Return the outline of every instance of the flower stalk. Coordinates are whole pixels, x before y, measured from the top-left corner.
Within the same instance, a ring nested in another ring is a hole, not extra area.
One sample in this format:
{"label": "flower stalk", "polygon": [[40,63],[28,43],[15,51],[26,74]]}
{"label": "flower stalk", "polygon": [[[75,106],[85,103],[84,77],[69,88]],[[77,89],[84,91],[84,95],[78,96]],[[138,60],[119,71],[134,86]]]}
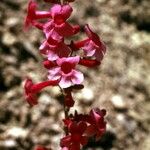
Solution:
{"label": "flower stalk", "polygon": [[[62,118],[64,125],[64,129],[65,135],[60,140],[60,144],[61,150],[81,150],[88,142],[91,137],[96,137],[96,140],[100,139],[106,130],[106,123],[104,119],[106,112],[105,110],[97,108],[91,109],[90,114],[79,114],[76,110],[74,114],[70,114],[70,108],[74,108],[75,101],[72,95],[73,95],[74,90],[80,90],[84,88],[83,82],[84,80],[84,76],[81,69],[79,72],[78,66],[81,65],[87,67],[88,69],[96,67],[100,65],[106,51],[106,47],[104,43],[98,35],[91,29],[89,25],[85,25],[84,29],[86,37],[80,41],[76,41],[72,40],[69,44],[65,42],[65,38],[71,37],[80,32],[80,25],[73,25],[68,22],[68,19],[71,15],[73,9],[69,4],[75,0],[44,0],[44,2],[53,4],[48,11],[41,11],[37,10],[37,1],[30,0],[28,6],[27,15],[25,21],[25,28],[28,29],[32,26],[42,31],[45,38],[40,47],[39,46],[40,54],[46,58],[42,63],[48,72],[48,80],[34,85],[32,81],[29,77],[26,81],[24,86],[25,92],[25,98],[29,105],[33,107],[38,104],[37,95],[43,89],[49,86],[58,86],[63,96],[64,119]],[[50,150],[43,146],[39,146],[34,150]],[[83,55],[81,56],[76,52],[82,51]]]}

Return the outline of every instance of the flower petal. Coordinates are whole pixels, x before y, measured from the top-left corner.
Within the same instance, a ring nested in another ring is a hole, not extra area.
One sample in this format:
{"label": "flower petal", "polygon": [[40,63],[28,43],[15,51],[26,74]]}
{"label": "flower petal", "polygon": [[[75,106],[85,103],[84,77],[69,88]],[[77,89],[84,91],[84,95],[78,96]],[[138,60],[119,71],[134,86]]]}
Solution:
{"label": "flower petal", "polygon": [[73,84],[81,84],[83,82],[84,78],[83,74],[81,72],[74,70],[73,69],[73,73],[71,74],[73,74],[71,80]]}
{"label": "flower petal", "polygon": [[60,78],[61,77],[60,72],[60,68],[58,67],[54,67],[56,68],[52,68],[52,69],[47,72],[49,72],[48,77],[49,80],[56,80]]}

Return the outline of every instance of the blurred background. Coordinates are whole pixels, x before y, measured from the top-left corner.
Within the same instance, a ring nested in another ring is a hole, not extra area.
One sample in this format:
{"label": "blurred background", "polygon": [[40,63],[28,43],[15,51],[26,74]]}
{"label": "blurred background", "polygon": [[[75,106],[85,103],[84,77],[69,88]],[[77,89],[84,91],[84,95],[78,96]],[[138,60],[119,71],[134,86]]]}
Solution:
{"label": "blurred background", "polygon": [[[85,76],[84,83],[85,87],[82,91],[74,93],[74,97],[76,101],[75,109],[81,112],[88,113],[93,106],[107,109],[107,131],[100,141],[95,143],[91,140],[83,150],[150,150],[150,66],[150,0],[77,0],[72,4],[74,11],[69,21],[75,24],[80,24],[82,28],[88,23],[94,31],[98,33],[107,45],[107,53],[100,67],[95,69],[91,69],[80,67]],[[39,96],[39,105],[31,109],[24,99],[23,94],[23,82],[26,76],[32,77],[35,83],[46,80],[47,71],[42,67],[41,63],[43,59],[39,54],[38,48],[41,42],[44,38],[41,32],[36,29],[32,29],[28,32],[23,32],[23,26],[28,0],[1,0],[0,3],[0,98],[0,150],[32,150],[34,145],[41,144],[50,146],[55,150],[59,150],[59,141],[63,134],[62,124],[61,120],[63,117],[63,111],[61,94],[58,88],[46,88]],[[83,32],[75,37],[75,39],[82,39],[86,36]],[[44,8],[49,8],[40,0],[39,0],[40,6]]]}

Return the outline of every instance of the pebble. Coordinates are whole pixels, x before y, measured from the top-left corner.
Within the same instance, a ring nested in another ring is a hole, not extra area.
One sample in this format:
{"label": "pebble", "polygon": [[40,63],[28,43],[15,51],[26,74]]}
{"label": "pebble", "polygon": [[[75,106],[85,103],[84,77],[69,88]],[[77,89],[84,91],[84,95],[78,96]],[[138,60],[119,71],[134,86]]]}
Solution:
{"label": "pebble", "polygon": [[22,128],[18,127],[13,127],[9,129],[8,129],[6,134],[7,136],[11,136],[17,138],[21,137],[24,138],[28,135],[28,131]]}
{"label": "pebble", "polygon": [[102,3],[103,3],[107,0],[97,0],[97,2]]}
{"label": "pebble", "polygon": [[51,103],[51,99],[50,95],[46,94],[42,94],[39,98],[38,102],[39,100],[39,103],[46,105],[50,104]]}
{"label": "pebble", "polygon": [[126,120],[125,117],[126,116],[122,114],[118,114],[116,117],[118,121],[122,124],[125,124]]}
{"label": "pebble", "polygon": [[125,109],[126,108],[126,104],[124,100],[121,95],[114,95],[111,100],[111,101],[113,105],[116,109]]}
{"label": "pebble", "polygon": [[3,35],[2,40],[2,41],[5,45],[10,46],[17,42],[17,41],[16,37],[12,34],[8,32],[7,32]]}
{"label": "pebble", "polygon": [[12,139],[7,139],[9,140],[4,141],[3,146],[9,148],[16,147],[17,145],[16,141]]}
{"label": "pebble", "polygon": [[56,97],[61,94],[59,87],[52,87],[50,91],[52,95],[52,96]]}
{"label": "pebble", "polygon": [[94,94],[92,90],[89,88],[84,88],[84,90],[83,88],[81,92],[76,94],[77,98],[82,100],[84,103],[88,103],[92,102],[94,98]]}
{"label": "pebble", "polygon": [[5,21],[5,23],[8,27],[12,27],[17,25],[18,23],[19,25],[19,18],[14,18],[16,17],[12,18],[13,17],[9,18]]}

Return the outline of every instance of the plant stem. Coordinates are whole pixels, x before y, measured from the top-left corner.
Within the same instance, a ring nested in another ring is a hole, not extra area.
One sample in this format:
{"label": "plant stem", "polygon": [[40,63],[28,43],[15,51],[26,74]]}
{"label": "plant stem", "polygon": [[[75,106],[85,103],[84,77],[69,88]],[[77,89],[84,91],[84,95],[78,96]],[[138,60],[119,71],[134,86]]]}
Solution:
{"label": "plant stem", "polygon": [[[65,94],[64,89],[63,89],[59,86],[61,92],[63,96],[63,100],[64,112],[64,119],[68,119],[69,115],[69,108],[65,106]],[[67,136],[68,134],[68,128],[64,127],[64,131]]]}

